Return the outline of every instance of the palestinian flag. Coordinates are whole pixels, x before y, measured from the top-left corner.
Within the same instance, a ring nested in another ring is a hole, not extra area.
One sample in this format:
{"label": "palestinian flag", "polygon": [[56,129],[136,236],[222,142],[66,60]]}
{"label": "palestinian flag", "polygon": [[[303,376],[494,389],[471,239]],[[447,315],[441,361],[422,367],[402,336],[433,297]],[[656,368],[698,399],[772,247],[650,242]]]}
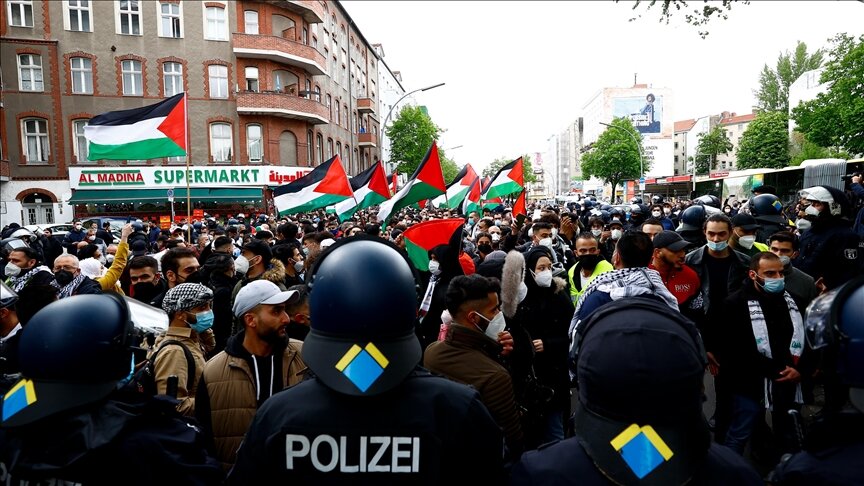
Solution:
{"label": "palestinian flag", "polygon": [[392,215],[402,209],[422,200],[428,199],[444,193],[446,190],[436,143],[433,141],[432,145],[413,175],[402,188],[390,199],[381,204],[377,219],[382,225],[386,225]]}
{"label": "palestinian flag", "polygon": [[492,200],[501,196],[506,196],[518,192],[524,188],[523,159],[520,157],[500,169],[492,179],[489,185],[484,189],[483,200]]}
{"label": "palestinian flag", "polygon": [[332,158],[320,165],[304,176],[288,184],[276,187],[273,191],[275,205],[280,215],[306,212],[332,205],[354,196],[352,190],[338,154]]}
{"label": "palestinian flag", "polygon": [[460,211],[463,215],[467,215],[474,211],[480,212],[481,208],[480,201],[481,191],[481,187],[479,176],[471,185],[460,206]]}
{"label": "palestinian flag", "polygon": [[478,176],[471,165],[469,164],[463,167],[454,179],[447,187],[444,195],[439,196],[432,201],[433,206],[437,208],[459,208],[468,192],[472,183]]}
{"label": "palestinian flag", "polygon": [[356,176],[350,180],[351,189],[353,190],[354,198],[347,199],[337,204],[335,211],[339,218],[340,223],[348,219],[359,210],[378,204],[390,198],[390,194],[387,180],[382,163],[378,162]]}
{"label": "palestinian flag", "polygon": [[464,227],[464,220],[460,218],[452,218],[448,219],[431,220],[414,225],[404,231],[405,248],[411,261],[419,271],[428,271],[429,259],[428,254],[435,246],[452,244],[456,241],[455,248],[461,249],[462,232]]}
{"label": "palestinian flag", "polygon": [[139,160],[186,155],[187,138],[186,129],[186,104],[185,93],[181,93],[155,104],[133,109],[103,113],[91,119],[84,129],[84,135],[89,143],[88,160]]}
{"label": "palestinian flag", "polygon": [[513,216],[517,216],[520,214],[525,215],[527,218],[526,197],[524,188],[517,198],[513,206],[512,211]]}

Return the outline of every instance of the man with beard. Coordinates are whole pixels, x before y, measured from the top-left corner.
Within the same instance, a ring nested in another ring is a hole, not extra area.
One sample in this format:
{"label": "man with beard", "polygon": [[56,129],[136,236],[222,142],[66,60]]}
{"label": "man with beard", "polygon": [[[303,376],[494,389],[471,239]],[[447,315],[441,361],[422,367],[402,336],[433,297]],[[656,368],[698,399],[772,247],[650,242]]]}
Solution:
{"label": "man with beard", "polygon": [[664,284],[676,299],[681,309],[686,310],[690,305],[683,305],[699,294],[700,284],[699,278],[694,270],[685,264],[685,248],[690,244],[674,231],[662,231],[653,238],[654,253],[648,268],[658,271]]}
{"label": "man with beard", "polygon": [[300,354],[302,342],[287,337],[287,328],[290,320],[285,308],[299,299],[297,291],[283,291],[274,283],[264,279],[251,282],[239,291],[233,304],[233,314],[244,324],[244,329],[229,339],[225,349],[206,363],[197,391],[195,412],[205,434],[212,439],[212,450],[227,472],[235,462],[236,453],[257,410],[272,395],[303,380],[300,373],[306,366]]}
{"label": "man with beard", "polygon": [[604,259],[599,250],[597,240],[592,233],[584,232],[577,237],[574,248],[574,252],[578,262],[568,271],[570,293],[571,301],[575,304],[582,293],[596,276],[614,270],[613,265]]}

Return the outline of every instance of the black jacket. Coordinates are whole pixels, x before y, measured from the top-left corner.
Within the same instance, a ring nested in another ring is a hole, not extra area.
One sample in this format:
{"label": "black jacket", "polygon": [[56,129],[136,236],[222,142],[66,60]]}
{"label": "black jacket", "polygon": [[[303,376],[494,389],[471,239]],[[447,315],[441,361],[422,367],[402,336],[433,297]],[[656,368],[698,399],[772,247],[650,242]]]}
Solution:
{"label": "black jacket", "polygon": [[835,217],[820,216],[813,224],[811,229],[803,233],[800,238],[800,252],[798,257],[792,262],[795,267],[811,276],[816,280],[822,278],[829,289],[838,287],[861,273],[864,259],[864,248],[859,248],[860,239],[850,228],[849,222]]}
{"label": "black jacket", "polygon": [[[713,336],[705,335],[704,327],[709,315],[712,311],[712,305],[716,306],[718,304],[710,302],[710,278],[708,274],[708,264],[705,259],[708,249],[703,246],[685,255],[685,263],[693,269],[697,274],[701,283],[700,292],[691,302],[691,308],[684,312],[687,317],[692,319],[703,332],[706,349],[711,352],[711,342]],[[742,288],[745,279],[748,273],[750,259],[745,255],[730,248],[731,255],[729,256],[732,260],[726,281],[727,287],[726,292],[727,296]]]}
{"label": "black jacket", "polygon": [[85,277],[73,292],[72,295],[102,294],[103,292],[101,286],[98,282],[91,278]]}
{"label": "black jacket", "polygon": [[209,286],[213,291],[213,309],[214,317],[213,330],[216,342],[215,348],[208,354],[208,358],[214,356],[224,349],[231,334],[234,319],[231,295],[237,280],[222,274],[215,273],[210,275],[209,282]]}

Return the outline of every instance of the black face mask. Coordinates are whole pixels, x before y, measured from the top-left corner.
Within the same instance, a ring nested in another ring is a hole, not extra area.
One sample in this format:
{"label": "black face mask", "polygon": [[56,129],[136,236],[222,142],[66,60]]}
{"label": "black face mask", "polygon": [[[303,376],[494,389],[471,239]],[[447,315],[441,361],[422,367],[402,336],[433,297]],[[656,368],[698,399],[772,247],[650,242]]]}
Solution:
{"label": "black face mask", "polygon": [[490,244],[482,244],[478,246],[478,250],[482,253],[484,254],[488,254],[492,252],[492,248]]}
{"label": "black face mask", "polygon": [[134,299],[148,304],[159,294],[157,284],[150,282],[139,282],[132,285],[132,294]]}
{"label": "black face mask", "polygon": [[73,273],[66,270],[61,270],[55,273],[55,279],[60,286],[62,287],[67,285],[73,281],[74,277]]}
{"label": "black face mask", "polygon": [[587,269],[594,269],[597,265],[603,258],[601,254],[588,254],[577,257],[580,263],[582,268]]}
{"label": "black face mask", "polygon": [[182,283],[195,283],[204,284],[206,280],[203,272],[200,269],[195,272],[191,273],[189,276],[184,279]]}

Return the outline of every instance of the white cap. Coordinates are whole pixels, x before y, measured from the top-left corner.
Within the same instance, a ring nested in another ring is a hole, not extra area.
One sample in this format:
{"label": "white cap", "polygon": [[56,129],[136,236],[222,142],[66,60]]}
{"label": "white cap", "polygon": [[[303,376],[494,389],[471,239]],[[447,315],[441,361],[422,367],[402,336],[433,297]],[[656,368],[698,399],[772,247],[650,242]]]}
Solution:
{"label": "white cap", "polygon": [[322,250],[327,248],[336,242],[335,241],[335,240],[331,238],[327,238],[320,242],[320,245],[319,245]]}
{"label": "white cap", "polygon": [[800,193],[801,197],[807,200],[832,203],[835,202],[833,197],[829,191],[823,187],[819,186],[812,187],[803,189]]}
{"label": "white cap", "polygon": [[258,305],[263,304],[269,305],[294,302],[299,298],[299,294],[295,291],[283,291],[275,284],[267,280],[256,280],[246,285],[238,292],[232,309],[235,316],[240,317],[250,310]]}

